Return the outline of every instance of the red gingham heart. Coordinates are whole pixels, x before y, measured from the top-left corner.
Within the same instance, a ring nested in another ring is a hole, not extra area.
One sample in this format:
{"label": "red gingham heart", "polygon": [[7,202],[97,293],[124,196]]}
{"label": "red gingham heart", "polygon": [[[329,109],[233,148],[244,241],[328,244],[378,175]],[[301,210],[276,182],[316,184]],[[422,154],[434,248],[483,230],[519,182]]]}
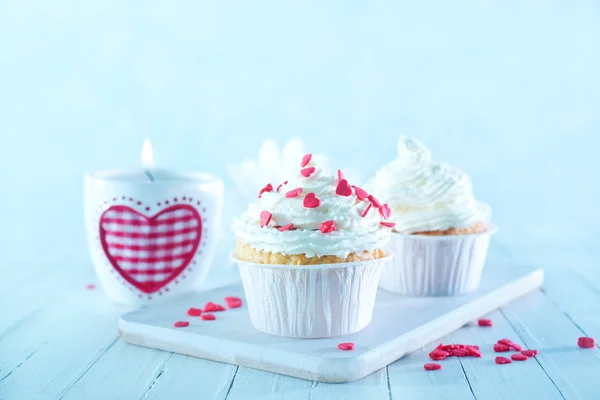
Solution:
{"label": "red gingham heart", "polygon": [[180,204],[164,209],[150,218],[129,207],[120,205],[112,206],[103,213],[99,222],[100,240],[105,254],[113,267],[124,279],[144,293],[153,293],[162,288],[183,272],[193,258],[200,243],[202,230],[202,220],[197,210],[190,205]]}

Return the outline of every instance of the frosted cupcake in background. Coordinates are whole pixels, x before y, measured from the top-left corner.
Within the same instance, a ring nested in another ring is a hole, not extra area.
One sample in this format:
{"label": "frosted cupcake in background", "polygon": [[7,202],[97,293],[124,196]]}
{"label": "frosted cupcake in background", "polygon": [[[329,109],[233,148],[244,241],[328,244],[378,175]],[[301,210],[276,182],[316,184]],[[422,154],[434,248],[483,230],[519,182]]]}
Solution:
{"label": "frosted cupcake in background", "polygon": [[269,183],[260,191],[257,201],[249,205],[248,209],[234,221],[233,229],[238,239],[234,257],[239,267],[253,325],[259,330],[276,335],[292,337],[327,337],[348,334],[359,331],[370,323],[382,264],[386,257],[393,223],[386,220],[390,215],[389,209],[363,190],[349,184],[339,170],[337,176],[315,164],[309,153],[301,159],[297,175],[275,187]]}
{"label": "frosted cupcake in background", "polygon": [[395,256],[382,272],[381,287],[387,290],[407,295],[435,296],[464,294],[476,290],[479,285],[491,234],[496,230],[491,224],[491,211],[490,206],[475,199],[470,177],[459,169],[449,165],[432,161],[430,152],[418,139],[401,137],[398,143],[398,158],[380,169],[366,187],[378,194],[380,200],[389,204],[392,211],[390,220],[395,223],[391,246]]}

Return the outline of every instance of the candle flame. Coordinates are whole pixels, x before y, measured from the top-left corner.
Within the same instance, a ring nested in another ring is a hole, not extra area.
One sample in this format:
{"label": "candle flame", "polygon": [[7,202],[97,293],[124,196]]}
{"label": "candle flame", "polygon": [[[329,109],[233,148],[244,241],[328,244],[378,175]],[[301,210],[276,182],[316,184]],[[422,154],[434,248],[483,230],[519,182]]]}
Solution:
{"label": "candle flame", "polygon": [[145,168],[152,168],[153,164],[154,164],[153,159],[153,152],[152,145],[149,139],[147,137],[144,141],[142,149],[141,159],[142,165]]}

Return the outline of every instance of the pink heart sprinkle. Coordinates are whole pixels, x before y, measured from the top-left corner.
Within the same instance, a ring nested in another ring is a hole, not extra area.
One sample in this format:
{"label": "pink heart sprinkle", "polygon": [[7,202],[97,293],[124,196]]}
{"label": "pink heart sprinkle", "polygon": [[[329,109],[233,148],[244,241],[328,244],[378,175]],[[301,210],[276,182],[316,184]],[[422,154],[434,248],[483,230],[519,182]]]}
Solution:
{"label": "pink heart sprinkle", "polygon": [[385,226],[383,227],[393,228],[396,224],[396,223],[384,221],[383,221],[379,223],[381,224],[379,225]]}
{"label": "pink heart sprinkle", "polygon": [[190,307],[187,312],[187,315],[192,316],[199,316],[202,314],[202,310],[198,308]]}
{"label": "pink heart sprinkle", "polygon": [[528,359],[528,357],[527,356],[520,353],[516,353],[511,355],[511,359],[515,361],[524,361]]}
{"label": "pink heart sprinkle", "polygon": [[494,352],[508,352],[510,349],[510,347],[504,344],[499,343],[495,343],[493,347]]}
{"label": "pink heart sprinkle", "polygon": [[439,364],[433,363],[427,363],[425,364],[424,365],[424,369],[428,371],[439,370],[443,367]]}
{"label": "pink heart sprinkle", "polygon": [[338,171],[338,180],[340,180],[344,179],[344,175],[342,171],[339,168]]}
{"label": "pink heart sprinkle", "polygon": [[289,224],[279,227],[278,230],[281,232],[285,231],[290,230],[293,228],[293,223],[289,223]]}
{"label": "pink heart sprinkle", "polygon": [[225,296],[225,301],[227,304],[229,308],[237,308],[241,307],[242,303],[242,302],[241,298],[233,296],[227,296],[226,298]]}
{"label": "pink heart sprinkle", "polygon": [[305,198],[304,199],[303,204],[305,208],[315,208],[319,206],[320,205],[320,201],[316,196],[315,194],[311,192],[312,193],[307,194]]}
{"label": "pink heart sprinkle", "polygon": [[301,161],[301,167],[305,167],[310,161],[312,157],[312,154],[308,154],[304,155]]}
{"label": "pink heart sprinkle", "polygon": [[495,359],[495,363],[498,364],[509,364],[513,362],[509,359],[505,357],[501,356],[497,356]]}
{"label": "pink heart sprinkle", "polygon": [[372,204],[369,203],[367,207],[365,208],[361,214],[361,218],[362,217],[364,218],[372,207]]}
{"label": "pink heart sprinkle", "polygon": [[92,290],[96,289],[96,285],[94,284],[88,284],[86,287],[87,290]]}
{"label": "pink heart sprinkle", "polygon": [[361,201],[368,197],[368,193],[364,190],[359,187],[355,186],[354,185],[355,193],[359,201]]}
{"label": "pink heart sprinkle", "polygon": [[479,319],[478,321],[478,325],[481,327],[491,327],[493,324],[491,319]]}
{"label": "pink heart sprinkle", "polygon": [[388,205],[389,204],[384,204],[379,208],[379,212],[381,216],[385,219],[388,219],[391,215],[391,211]]}
{"label": "pink heart sprinkle", "polygon": [[380,203],[373,195],[369,195],[368,197],[369,201],[373,204],[374,207],[378,208],[380,207]]}
{"label": "pink heart sprinkle", "polygon": [[176,327],[185,327],[189,326],[190,323],[187,321],[178,321],[173,324],[175,328]]}
{"label": "pink heart sprinkle", "polygon": [[322,223],[321,223],[320,227],[320,231],[323,233],[329,233],[335,231],[335,224],[333,220],[329,220]]}
{"label": "pink heart sprinkle", "polygon": [[201,319],[204,320],[214,320],[216,319],[215,315],[211,314],[205,314],[201,316]]}
{"label": "pink heart sprinkle", "polygon": [[525,350],[521,351],[521,355],[522,354],[528,357],[534,357],[538,354],[538,350],[532,349],[530,350]]}
{"label": "pink heart sprinkle", "polygon": [[316,170],[316,168],[314,167],[309,167],[301,170],[300,172],[303,177],[310,177]]}
{"label": "pink heart sprinkle", "polygon": [[342,350],[346,350],[347,351],[352,350],[354,347],[354,343],[350,342],[344,342],[346,343],[342,343],[338,344],[338,349]]}
{"label": "pink heart sprinkle", "polygon": [[265,192],[270,192],[274,189],[273,188],[272,184],[268,183],[264,188],[260,190],[258,197],[261,198],[262,194]]}
{"label": "pink heart sprinkle", "polygon": [[287,198],[291,198],[299,196],[302,192],[302,189],[300,188],[296,188],[285,193],[285,197]]}
{"label": "pink heart sprinkle", "polygon": [[590,337],[582,337],[578,338],[578,346],[582,348],[593,348],[595,345],[595,339]]}
{"label": "pink heart sprinkle", "polygon": [[222,306],[218,304],[216,304],[212,302],[207,302],[205,305],[204,310],[205,314],[207,312],[216,312],[225,311],[226,309]]}
{"label": "pink heart sprinkle", "polygon": [[347,181],[348,180],[342,179],[338,182],[338,184],[336,188],[336,194],[342,196],[346,197],[351,195],[352,193],[352,189],[349,185]]}
{"label": "pink heart sprinkle", "polygon": [[279,192],[279,191],[283,185],[285,185],[289,182],[286,180],[277,187],[276,191]]}
{"label": "pink heart sprinkle", "polygon": [[263,228],[268,225],[271,220],[272,216],[273,215],[269,212],[265,210],[263,210],[260,215],[260,224],[261,228]]}

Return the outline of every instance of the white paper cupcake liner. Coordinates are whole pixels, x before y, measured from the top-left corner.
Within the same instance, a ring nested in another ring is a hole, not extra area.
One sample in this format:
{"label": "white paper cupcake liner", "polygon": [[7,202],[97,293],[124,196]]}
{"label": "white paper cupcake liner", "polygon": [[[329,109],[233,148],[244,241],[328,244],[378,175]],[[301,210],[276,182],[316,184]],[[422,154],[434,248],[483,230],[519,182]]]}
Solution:
{"label": "white paper cupcake liner", "polygon": [[321,338],[345,335],[357,332],[366,327],[371,321],[377,289],[383,263],[387,258],[359,262],[302,266],[259,264],[237,260],[232,256],[239,267],[252,324],[258,330],[271,335],[300,338]]}
{"label": "white paper cupcake liner", "polygon": [[442,236],[408,235],[392,233],[391,246],[394,258],[386,262],[381,275],[380,286],[384,290],[408,296],[451,296],[465,294],[478,289],[491,235],[498,230],[494,227],[483,233],[464,235]]}

